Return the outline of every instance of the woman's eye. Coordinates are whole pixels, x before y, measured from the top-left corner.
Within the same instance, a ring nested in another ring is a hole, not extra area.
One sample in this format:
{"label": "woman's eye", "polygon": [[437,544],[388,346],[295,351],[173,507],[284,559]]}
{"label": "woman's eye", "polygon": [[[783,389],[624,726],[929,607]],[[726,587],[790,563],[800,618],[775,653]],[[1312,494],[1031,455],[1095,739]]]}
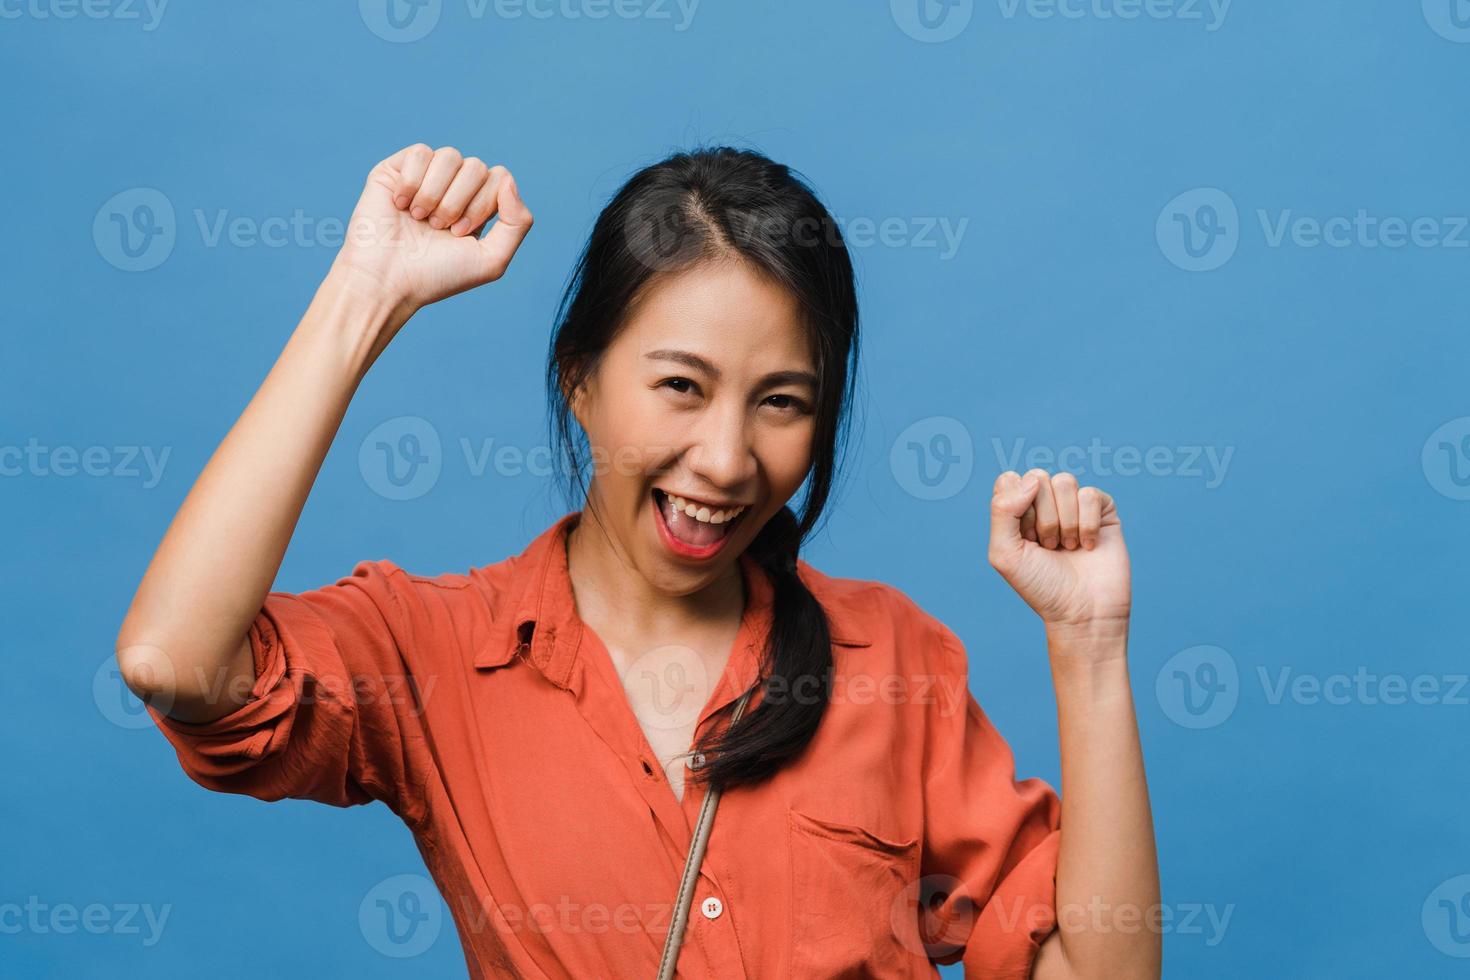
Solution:
{"label": "woman's eye", "polygon": [[772,400],[776,400],[783,403],[775,406],[784,412],[794,412],[800,414],[805,414],[808,410],[805,403],[788,394],[779,394],[770,396]]}
{"label": "woman's eye", "polygon": [[[768,397],[766,401],[783,414],[809,414],[810,408],[804,401],[790,394],[776,394]],[[674,377],[661,380],[656,387],[670,389],[682,395],[697,393],[698,385],[689,378]]]}

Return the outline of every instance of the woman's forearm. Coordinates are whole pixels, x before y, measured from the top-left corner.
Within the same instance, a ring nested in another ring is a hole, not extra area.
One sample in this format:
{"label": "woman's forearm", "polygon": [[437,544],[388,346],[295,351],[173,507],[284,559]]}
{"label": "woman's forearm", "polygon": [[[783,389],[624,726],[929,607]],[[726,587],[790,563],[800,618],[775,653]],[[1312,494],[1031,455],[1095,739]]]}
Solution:
{"label": "woman's forearm", "polygon": [[1056,882],[1058,936],[1069,976],[1080,978],[1158,978],[1161,967],[1160,889],[1152,819],[1126,658],[1127,621],[1104,628],[1068,631],[1048,627],[1047,638],[1058,708],[1062,780],[1062,832]]}
{"label": "woman's forearm", "polygon": [[271,371],[197,479],[169,527],[135,595],[118,637],[118,665],[131,690],[185,721],[204,721],[221,716],[241,704],[255,676],[246,632],[264,602],[311,487],[362,376],[407,314],[350,271],[333,271],[323,282]]}
{"label": "woman's forearm", "polygon": [[117,657],[127,687],[161,711],[187,722],[217,719],[243,703],[256,676],[247,631],[264,603],[316,475],[363,374],[414,310],[501,277],[534,220],[508,171],[445,146],[435,151],[421,143],[405,147],[377,164],[368,175],[331,270],[270,373],[196,481],[157,550],[119,631]]}

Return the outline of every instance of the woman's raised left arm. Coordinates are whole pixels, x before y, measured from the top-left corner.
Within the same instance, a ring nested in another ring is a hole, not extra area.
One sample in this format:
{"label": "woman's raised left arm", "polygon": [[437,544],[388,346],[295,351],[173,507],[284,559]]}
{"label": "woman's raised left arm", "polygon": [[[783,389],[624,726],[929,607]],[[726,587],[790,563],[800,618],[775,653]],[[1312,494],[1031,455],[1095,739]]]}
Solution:
{"label": "woman's raised left arm", "polygon": [[1161,974],[1161,902],[1154,832],[1126,658],[1131,598],[1131,571],[1113,498],[1096,487],[1080,487],[1073,474],[1032,469],[1023,477],[1010,470],[996,480],[991,509],[990,563],[1043,620],[1058,709],[1061,762],[1061,835],[1055,889],[1057,928],[1041,945],[1031,975],[1036,980],[1156,980]]}

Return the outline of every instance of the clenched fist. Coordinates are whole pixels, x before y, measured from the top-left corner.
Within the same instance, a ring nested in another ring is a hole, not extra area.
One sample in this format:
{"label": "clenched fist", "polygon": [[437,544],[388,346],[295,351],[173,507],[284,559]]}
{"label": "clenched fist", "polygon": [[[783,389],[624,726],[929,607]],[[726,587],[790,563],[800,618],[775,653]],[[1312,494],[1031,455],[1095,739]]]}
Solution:
{"label": "clenched fist", "polygon": [[[434,150],[421,143],[400,150],[373,168],[350,220],[346,239],[333,265],[334,271],[355,277],[372,288],[381,289],[389,301],[410,311],[501,277],[532,224],[532,214],[520,198],[512,174],[503,166],[490,166],[449,146]],[[498,219],[482,238],[481,231],[498,214]]]}
{"label": "clenched fist", "polygon": [[991,564],[1041,618],[1048,629],[1125,631],[1131,609],[1131,571],[1119,516],[1113,498],[1096,486],[1079,487],[1076,476],[1064,471],[1053,475],[1040,468],[1029,471],[1024,478],[1013,470],[1000,474],[993,487],[989,557]]}

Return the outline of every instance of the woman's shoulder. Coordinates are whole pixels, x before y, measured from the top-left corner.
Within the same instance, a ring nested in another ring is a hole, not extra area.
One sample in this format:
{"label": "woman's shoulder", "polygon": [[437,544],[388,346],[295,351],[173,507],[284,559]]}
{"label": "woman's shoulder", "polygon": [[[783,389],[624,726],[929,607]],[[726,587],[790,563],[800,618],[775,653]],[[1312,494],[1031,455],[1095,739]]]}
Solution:
{"label": "woman's shoulder", "polygon": [[463,573],[452,572],[422,573],[413,571],[392,559],[380,558],[376,559],[364,559],[357,562],[348,576],[339,580],[338,584],[353,582],[360,585],[381,586],[397,591],[411,591],[421,587],[425,588],[457,591],[474,587],[478,581],[491,576],[484,575],[495,566],[474,567]]}
{"label": "woman's shoulder", "polygon": [[518,556],[509,556],[488,564],[470,567],[463,572],[451,571],[436,572],[416,571],[391,558],[359,560],[349,575],[339,580],[336,585],[352,585],[366,591],[381,603],[386,602],[418,611],[427,606],[453,613],[463,603],[476,610],[487,609],[492,611],[509,599]]}
{"label": "woman's shoulder", "polygon": [[943,646],[953,648],[958,646],[958,639],[940,619],[904,590],[890,583],[869,579],[830,575],[799,559],[798,567],[802,579],[828,612],[834,638],[843,634],[867,640],[865,645],[881,643],[907,647]]}

